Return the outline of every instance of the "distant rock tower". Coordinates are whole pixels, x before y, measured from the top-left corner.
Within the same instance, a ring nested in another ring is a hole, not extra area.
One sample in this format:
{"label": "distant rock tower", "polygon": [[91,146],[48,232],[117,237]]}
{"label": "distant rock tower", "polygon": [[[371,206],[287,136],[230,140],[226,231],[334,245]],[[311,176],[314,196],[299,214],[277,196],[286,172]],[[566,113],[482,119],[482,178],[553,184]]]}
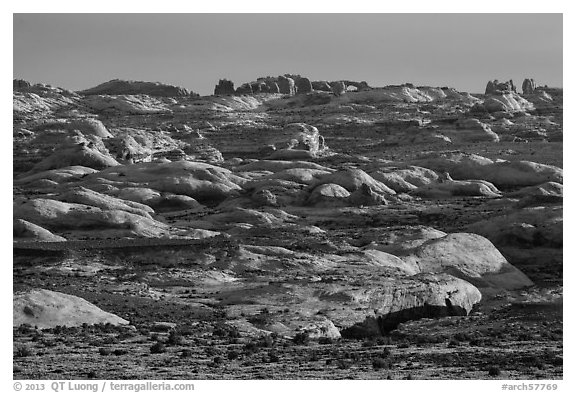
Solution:
{"label": "distant rock tower", "polygon": [[528,78],[524,80],[522,86],[522,93],[525,94],[534,94],[536,89],[536,85],[534,81],[534,79],[528,79]]}
{"label": "distant rock tower", "polygon": [[14,79],[13,82],[13,90],[23,90],[27,89],[31,87],[31,84],[27,81],[20,79]]}
{"label": "distant rock tower", "polygon": [[313,90],[311,81],[307,78],[305,77],[300,77],[295,80],[296,89],[296,93],[299,94],[305,94],[310,92]]}
{"label": "distant rock tower", "polygon": [[237,94],[252,94],[253,92],[252,87],[250,83],[244,83],[244,84],[237,88],[236,91]]}
{"label": "distant rock tower", "polygon": [[488,82],[486,87],[485,94],[488,95],[507,94],[506,93],[516,92],[516,88],[514,85],[512,80],[505,82],[500,82],[497,80]]}
{"label": "distant rock tower", "polygon": [[234,88],[234,84],[232,81],[225,79],[220,79],[218,85],[216,85],[214,91],[214,95],[227,95],[234,94],[235,92]]}
{"label": "distant rock tower", "polygon": [[346,86],[344,82],[342,81],[336,81],[334,82],[330,82],[330,86],[333,93],[337,96],[339,96],[345,93],[346,91]]}
{"label": "distant rock tower", "polygon": [[283,94],[295,95],[295,83],[293,79],[289,77],[283,76],[279,76],[278,79],[277,83],[279,88],[279,92]]}

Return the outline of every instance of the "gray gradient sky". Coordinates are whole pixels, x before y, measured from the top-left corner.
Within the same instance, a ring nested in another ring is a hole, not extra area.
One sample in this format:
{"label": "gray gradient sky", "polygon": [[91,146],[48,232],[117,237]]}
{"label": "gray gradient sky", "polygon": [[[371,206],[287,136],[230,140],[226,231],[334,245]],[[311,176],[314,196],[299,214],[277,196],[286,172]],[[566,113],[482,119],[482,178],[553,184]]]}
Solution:
{"label": "gray gradient sky", "polygon": [[14,14],[14,77],[76,90],[84,89],[114,78],[165,82],[187,88],[204,95],[211,94],[219,78],[233,79],[236,86],[261,76],[295,73],[317,80],[366,80],[372,87],[408,82],[437,86],[451,86],[463,91],[483,92],[488,79],[512,80],[520,86],[524,77],[532,77],[538,83],[562,87],[562,14]]}

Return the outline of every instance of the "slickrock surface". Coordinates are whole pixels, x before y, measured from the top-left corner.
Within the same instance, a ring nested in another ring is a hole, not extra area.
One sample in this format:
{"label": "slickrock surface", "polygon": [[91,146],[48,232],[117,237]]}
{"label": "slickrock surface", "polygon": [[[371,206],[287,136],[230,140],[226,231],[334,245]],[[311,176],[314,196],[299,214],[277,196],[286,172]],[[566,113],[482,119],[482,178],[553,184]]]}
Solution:
{"label": "slickrock surface", "polygon": [[90,371],[106,379],[321,378],[489,378],[488,368],[498,366],[504,379],[562,379],[562,251],[563,245],[562,90],[539,86],[527,78],[519,95],[513,82],[489,81],[485,94],[471,94],[446,87],[403,85],[376,87],[357,81],[313,81],[304,76],[287,74],[237,83],[222,78],[215,86],[215,96],[200,97],[182,88],[158,83],[114,80],[78,93],[14,80],[14,378],[85,379]]}

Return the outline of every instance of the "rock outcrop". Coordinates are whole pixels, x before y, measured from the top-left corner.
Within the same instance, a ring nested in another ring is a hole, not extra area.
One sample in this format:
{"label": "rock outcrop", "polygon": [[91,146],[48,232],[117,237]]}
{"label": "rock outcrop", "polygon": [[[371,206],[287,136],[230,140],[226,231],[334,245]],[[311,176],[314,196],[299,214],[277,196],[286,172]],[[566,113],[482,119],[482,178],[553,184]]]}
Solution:
{"label": "rock outcrop", "polygon": [[474,154],[450,153],[434,153],[413,162],[414,165],[422,166],[440,172],[448,172],[454,179],[461,180],[484,180],[492,183],[497,186],[502,186],[506,187],[515,186],[528,186],[537,185],[549,181],[563,183],[563,173],[562,169],[552,166],[526,161],[508,161],[502,160],[496,161],[480,156]]}
{"label": "rock outcrop", "polygon": [[83,204],[61,202],[56,200],[43,198],[17,201],[14,206],[14,217],[22,219],[54,231],[74,230],[89,233],[95,237],[130,237],[134,236],[143,237],[162,237],[167,234],[168,226],[151,218],[121,210],[95,207]]}
{"label": "rock outcrop", "polygon": [[534,79],[528,79],[528,78],[524,80],[522,86],[522,92],[525,96],[526,95],[534,94],[536,89],[536,85]]}
{"label": "rock outcrop", "polygon": [[514,85],[512,80],[504,82],[499,82],[498,80],[488,81],[485,91],[485,95],[504,94],[514,92],[516,92],[516,89]]}
{"label": "rock outcrop", "polygon": [[285,76],[279,76],[277,82],[276,82],[279,88],[279,92],[282,94],[294,95],[295,93],[295,83],[293,79],[289,77]]}
{"label": "rock outcrop", "polygon": [[41,329],[53,328],[59,326],[76,327],[85,324],[91,325],[96,324],[127,325],[129,322],[113,314],[106,312],[85,300],[79,297],[58,292],[42,289],[35,289],[14,294],[13,303],[13,326],[17,327],[23,324],[27,324],[31,326],[36,326]]}
{"label": "rock outcrop", "polygon": [[312,84],[310,80],[307,78],[298,76],[294,78],[295,80],[295,85],[296,93],[299,94],[303,94],[310,93],[312,90]]}
{"label": "rock outcrop", "polygon": [[339,96],[345,93],[346,91],[346,85],[341,81],[330,82],[331,91],[337,96]]}
{"label": "rock outcrop", "polygon": [[14,241],[46,242],[56,242],[67,241],[64,237],[56,235],[52,233],[46,229],[22,219],[15,219],[13,223],[13,235]]}
{"label": "rock outcrop", "polygon": [[183,88],[158,82],[131,81],[126,80],[115,79],[91,88],[77,92],[82,95],[140,95],[142,94],[150,96],[166,97],[179,96],[185,96],[194,95],[194,94]]}
{"label": "rock outcrop", "polygon": [[20,79],[14,79],[13,82],[13,90],[26,90],[32,86],[30,82]]}
{"label": "rock outcrop", "polygon": [[218,84],[215,87],[214,91],[214,95],[230,95],[235,93],[234,84],[233,82],[226,79],[220,79]]}

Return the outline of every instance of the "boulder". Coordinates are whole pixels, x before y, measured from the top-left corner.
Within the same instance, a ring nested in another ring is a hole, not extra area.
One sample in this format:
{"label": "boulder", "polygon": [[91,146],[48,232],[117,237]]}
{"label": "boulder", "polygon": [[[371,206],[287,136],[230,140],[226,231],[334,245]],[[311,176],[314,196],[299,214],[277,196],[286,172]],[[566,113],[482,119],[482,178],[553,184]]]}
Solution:
{"label": "boulder", "polygon": [[115,166],[120,165],[115,159],[88,144],[81,142],[79,144],[59,149],[38,163],[33,168],[34,172],[44,171],[48,170],[73,166],[81,166],[96,169],[102,169]]}
{"label": "boulder", "polygon": [[113,314],[106,312],[85,300],[79,297],[71,295],[44,289],[33,289],[23,292],[15,293],[13,297],[13,326],[17,327],[23,324],[27,324],[42,329],[52,328],[59,326],[75,327],[77,326],[98,324],[129,325],[128,321]]}
{"label": "boulder", "polygon": [[306,204],[318,207],[323,207],[342,206],[346,204],[346,199],[350,196],[350,192],[340,185],[331,183],[325,183],[319,185],[313,189],[308,198]]}
{"label": "boulder", "polygon": [[350,192],[353,192],[359,189],[364,185],[370,188],[375,193],[383,195],[394,195],[396,192],[382,183],[376,180],[361,169],[346,169],[344,170],[338,171],[328,175],[323,176],[311,184],[312,188],[322,184],[334,183],[340,185]]}
{"label": "boulder", "polygon": [[130,165],[123,165],[103,170],[99,173],[85,177],[85,184],[109,182],[107,184],[116,185],[120,187],[131,186],[150,188],[161,192],[165,192],[192,197],[200,202],[217,203],[230,196],[237,194],[245,180],[234,175],[230,170],[202,162],[178,161],[177,162],[155,163],[142,163]]}
{"label": "boulder", "polygon": [[447,273],[470,282],[482,291],[487,292],[504,289],[516,289],[533,285],[530,279],[509,263],[489,240],[479,235],[468,233],[453,233],[440,238],[430,240],[415,248],[411,254],[400,257],[405,261],[417,264],[421,272]]}
{"label": "boulder", "polygon": [[351,193],[347,200],[350,205],[359,206],[385,205],[388,203],[382,194],[376,192],[372,190],[372,188],[365,183],[362,183],[359,188]]}

